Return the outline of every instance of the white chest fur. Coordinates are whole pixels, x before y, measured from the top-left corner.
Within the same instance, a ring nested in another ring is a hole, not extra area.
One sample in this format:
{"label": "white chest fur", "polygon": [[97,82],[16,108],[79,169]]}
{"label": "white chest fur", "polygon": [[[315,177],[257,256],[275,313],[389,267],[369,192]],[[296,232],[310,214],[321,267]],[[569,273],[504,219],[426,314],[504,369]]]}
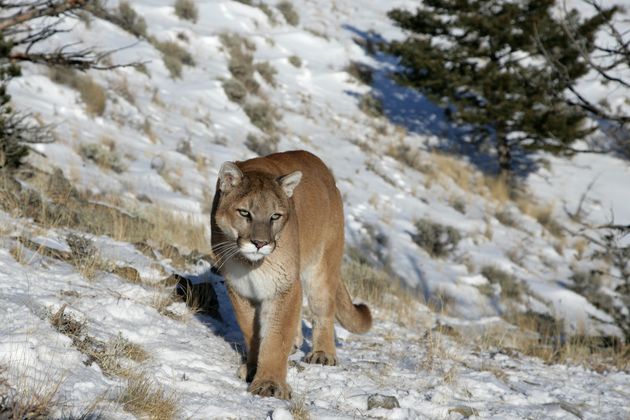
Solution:
{"label": "white chest fur", "polygon": [[230,261],[223,267],[222,271],[229,285],[240,295],[251,300],[259,302],[273,298],[278,293],[284,290],[288,287],[290,279],[282,268],[276,265],[271,264],[266,261],[258,267],[254,268],[237,261]]}

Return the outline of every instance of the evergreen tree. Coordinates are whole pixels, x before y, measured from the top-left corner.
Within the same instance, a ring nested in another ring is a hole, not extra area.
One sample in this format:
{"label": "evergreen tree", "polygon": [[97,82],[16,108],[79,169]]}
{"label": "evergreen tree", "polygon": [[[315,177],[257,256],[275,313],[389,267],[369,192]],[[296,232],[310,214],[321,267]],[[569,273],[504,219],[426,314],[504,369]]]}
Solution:
{"label": "evergreen tree", "polygon": [[15,114],[9,103],[10,97],[7,92],[7,82],[13,78],[20,75],[20,68],[9,60],[9,55],[13,46],[11,41],[5,40],[3,34],[0,32],[0,169],[7,167],[12,168],[18,166],[22,159],[28,152],[27,148],[16,136],[15,129]]}
{"label": "evergreen tree", "polygon": [[[431,99],[447,107],[449,117],[456,123],[472,127],[475,138],[489,142],[495,146],[500,171],[508,175],[512,169],[512,152],[517,149],[528,151],[542,150],[559,153],[570,152],[570,144],[591,132],[584,122],[588,112],[579,107],[568,104],[564,95],[568,86],[587,73],[589,69],[579,50],[592,51],[595,34],[602,25],[610,20],[616,9],[611,7],[587,19],[581,19],[576,11],[570,11],[570,18],[584,42],[579,48],[573,44],[553,15],[554,0],[423,0],[423,6],[414,13],[397,9],[390,11],[389,16],[399,26],[411,34],[405,41],[390,43],[387,51],[399,57],[403,70],[396,74],[397,81],[421,91]],[[563,78],[559,77],[555,69],[546,64],[548,56],[563,67]]]}
{"label": "evergreen tree", "polygon": [[60,27],[65,16],[82,10],[92,12],[101,7],[98,0],[0,0],[0,9],[5,13],[0,19],[0,169],[14,169],[22,163],[22,159],[29,153],[30,144],[52,141],[51,133],[45,128],[33,123],[29,114],[15,111],[11,106],[7,86],[10,80],[20,75],[20,62],[28,62],[51,66],[64,66],[80,70],[95,69],[105,70],[123,66],[133,66],[139,63],[132,63],[120,65],[102,65],[102,61],[114,51],[97,52],[90,48],[74,48],[73,44],[62,46],[50,51],[32,48],[37,44],[68,30]]}

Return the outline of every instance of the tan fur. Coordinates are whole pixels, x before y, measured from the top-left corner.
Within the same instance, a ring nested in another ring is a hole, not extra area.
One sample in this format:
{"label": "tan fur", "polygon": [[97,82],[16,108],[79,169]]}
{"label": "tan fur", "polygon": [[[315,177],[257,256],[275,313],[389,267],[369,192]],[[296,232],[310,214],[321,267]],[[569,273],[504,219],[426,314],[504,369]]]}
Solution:
{"label": "tan fur", "polygon": [[373,321],[367,305],[354,305],[340,277],[344,243],[344,217],[341,197],[331,172],[319,158],[305,151],[291,151],[235,163],[225,162],[220,172],[212,212],[212,245],[220,272],[225,277],[229,295],[248,350],[243,375],[252,380],[248,390],[255,394],[287,399],[292,391],[286,382],[287,359],[295,343],[301,345],[301,319],[302,286],[305,290],[313,319],[313,349],[305,358],[305,362],[332,365],[337,363],[333,323],[335,318],[350,331],[360,333],[368,331]]}

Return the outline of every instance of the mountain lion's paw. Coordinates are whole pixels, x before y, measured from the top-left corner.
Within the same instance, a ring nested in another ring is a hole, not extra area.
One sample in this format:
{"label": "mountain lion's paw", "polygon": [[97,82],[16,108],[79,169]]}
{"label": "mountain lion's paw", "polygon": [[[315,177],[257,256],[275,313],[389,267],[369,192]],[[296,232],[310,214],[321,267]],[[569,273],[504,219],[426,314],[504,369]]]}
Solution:
{"label": "mountain lion's paw", "polygon": [[306,355],[304,359],[306,363],[316,364],[320,364],[328,366],[333,366],[337,365],[337,360],[335,355],[326,353],[322,351],[314,351],[316,352],[311,352]]}
{"label": "mountain lion's paw", "polygon": [[248,391],[255,395],[258,395],[262,397],[274,397],[280,399],[291,399],[291,389],[288,384],[268,379],[264,379],[260,380],[255,379],[248,388]]}

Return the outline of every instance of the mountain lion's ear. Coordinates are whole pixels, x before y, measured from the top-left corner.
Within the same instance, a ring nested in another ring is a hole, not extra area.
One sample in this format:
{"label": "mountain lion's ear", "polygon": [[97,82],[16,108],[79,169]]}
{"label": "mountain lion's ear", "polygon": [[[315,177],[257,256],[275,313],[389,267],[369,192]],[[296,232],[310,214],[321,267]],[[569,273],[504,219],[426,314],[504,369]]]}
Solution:
{"label": "mountain lion's ear", "polygon": [[300,182],[302,175],[302,171],[296,171],[286,175],[279,178],[278,177],[278,181],[288,197],[292,197],[294,190]]}
{"label": "mountain lion's ear", "polygon": [[223,192],[227,192],[241,183],[243,175],[240,169],[232,162],[227,162],[223,163],[219,172],[219,189]]}

